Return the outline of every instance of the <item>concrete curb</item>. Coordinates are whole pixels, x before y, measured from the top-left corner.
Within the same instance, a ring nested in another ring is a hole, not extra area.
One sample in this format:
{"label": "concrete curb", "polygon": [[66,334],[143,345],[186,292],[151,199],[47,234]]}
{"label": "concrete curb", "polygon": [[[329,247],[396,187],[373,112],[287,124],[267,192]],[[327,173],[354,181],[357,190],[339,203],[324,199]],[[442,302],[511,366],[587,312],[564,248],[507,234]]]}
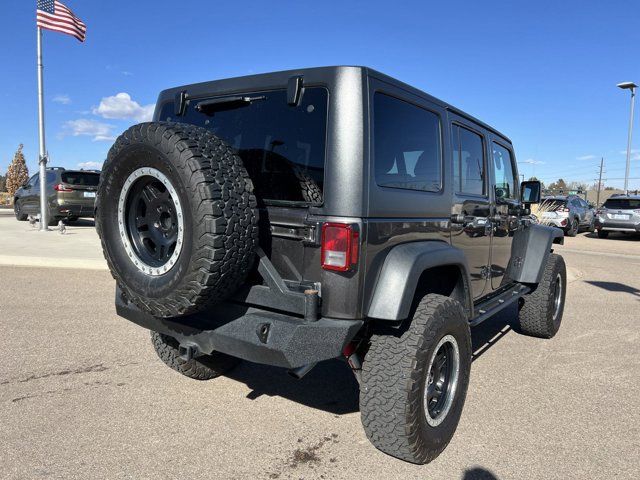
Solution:
{"label": "concrete curb", "polygon": [[102,260],[71,258],[56,258],[28,256],[0,255],[0,265],[9,266],[39,267],[50,268],[64,268],[90,270],[108,270],[106,261]]}

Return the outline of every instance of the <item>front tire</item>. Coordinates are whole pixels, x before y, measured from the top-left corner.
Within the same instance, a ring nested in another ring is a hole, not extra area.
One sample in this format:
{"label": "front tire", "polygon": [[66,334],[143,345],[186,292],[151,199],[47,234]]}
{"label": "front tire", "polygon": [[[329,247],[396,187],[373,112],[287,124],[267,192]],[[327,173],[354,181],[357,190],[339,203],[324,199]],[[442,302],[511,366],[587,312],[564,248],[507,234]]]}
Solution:
{"label": "front tire", "polygon": [[457,427],[463,407],[469,380],[471,360],[471,344],[469,326],[462,307],[459,302],[441,295],[428,294],[418,304],[410,324],[398,330],[383,326],[370,338],[370,346],[363,363],[361,381],[360,403],[361,419],[367,436],[376,448],[390,455],[412,463],[425,464],[436,458],[447,446]]}
{"label": "front tire", "polygon": [[555,254],[550,254],[540,282],[531,293],[524,296],[518,319],[518,329],[522,334],[543,338],[552,338],[558,332],[563,315],[566,293],[566,266],[562,256]]}
{"label": "front tire", "polygon": [[215,378],[229,371],[237,365],[240,361],[239,359],[217,352],[207,355],[203,355],[187,361],[180,357],[178,349],[179,345],[177,341],[173,338],[156,332],[151,332],[152,343],[159,358],[169,367],[187,377],[198,380],[207,380]]}

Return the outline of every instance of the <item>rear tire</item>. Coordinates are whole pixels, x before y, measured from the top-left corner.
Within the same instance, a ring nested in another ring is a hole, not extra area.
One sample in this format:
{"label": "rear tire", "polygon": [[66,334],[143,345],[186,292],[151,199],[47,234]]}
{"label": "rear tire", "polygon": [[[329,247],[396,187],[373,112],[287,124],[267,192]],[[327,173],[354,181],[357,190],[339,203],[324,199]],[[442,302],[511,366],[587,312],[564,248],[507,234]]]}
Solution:
{"label": "rear tire", "polygon": [[564,260],[560,255],[550,254],[540,282],[532,292],[524,296],[519,313],[517,328],[523,334],[541,338],[552,338],[559,330],[563,314],[566,294],[566,268]]}
{"label": "rear tire", "polygon": [[15,200],[14,203],[14,210],[15,216],[18,221],[25,221],[28,219],[28,215],[22,212],[22,202],[19,200]]}
{"label": "rear tire", "polygon": [[361,419],[367,436],[376,448],[390,455],[412,463],[425,464],[436,458],[447,446],[457,427],[463,407],[469,380],[471,360],[471,344],[469,326],[462,307],[459,302],[441,295],[428,294],[418,304],[410,323],[399,330],[382,327],[370,338],[370,347],[364,358],[361,379],[360,403]]}
{"label": "rear tire", "polygon": [[206,129],[187,124],[153,122],[133,126],[118,138],[109,153],[103,169],[97,197],[96,226],[110,271],[127,298],[144,311],[156,317],[176,317],[190,314],[206,309],[230,296],[245,279],[253,264],[258,235],[256,201],[253,191],[253,185],[241,160],[228,145]]}
{"label": "rear tire", "polygon": [[152,343],[159,358],[169,367],[187,377],[198,380],[207,380],[215,378],[229,371],[241,361],[234,357],[223,354],[219,352],[215,352],[209,355],[204,355],[187,361],[180,357],[178,349],[179,344],[174,338],[155,332],[151,332]]}
{"label": "rear tire", "polygon": [[608,238],[609,234],[609,232],[608,231],[598,230],[597,233],[598,238],[604,239]]}

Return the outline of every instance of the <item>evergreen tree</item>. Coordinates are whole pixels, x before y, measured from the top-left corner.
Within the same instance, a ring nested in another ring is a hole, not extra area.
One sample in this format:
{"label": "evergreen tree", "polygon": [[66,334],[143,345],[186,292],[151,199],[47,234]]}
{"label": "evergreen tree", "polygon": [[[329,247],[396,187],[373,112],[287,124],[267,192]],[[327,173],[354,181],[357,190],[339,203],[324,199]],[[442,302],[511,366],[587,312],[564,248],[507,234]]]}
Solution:
{"label": "evergreen tree", "polygon": [[29,180],[29,174],[24,155],[22,151],[24,144],[20,144],[15,154],[12,162],[9,166],[6,177],[6,188],[8,192],[12,197],[19,188]]}

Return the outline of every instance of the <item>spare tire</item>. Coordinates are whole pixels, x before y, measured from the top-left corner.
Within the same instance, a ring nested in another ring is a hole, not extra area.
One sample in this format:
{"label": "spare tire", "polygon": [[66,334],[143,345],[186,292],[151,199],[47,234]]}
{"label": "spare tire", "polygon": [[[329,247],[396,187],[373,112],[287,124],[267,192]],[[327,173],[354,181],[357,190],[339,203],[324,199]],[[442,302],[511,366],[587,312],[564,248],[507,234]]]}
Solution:
{"label": "spare tire", "polygon": [[96,226],[110,271],[126,297],[144,311],[157,317],[177,317],[201,311],[223,300],[233,293],[245,279],[253,264],[258,236],[256,201],[252,183],[240,158],[226,143],[204,128],[178,123],[152,122],[133,126],[120,136],[110,150],[102,171],[96,206]]}

